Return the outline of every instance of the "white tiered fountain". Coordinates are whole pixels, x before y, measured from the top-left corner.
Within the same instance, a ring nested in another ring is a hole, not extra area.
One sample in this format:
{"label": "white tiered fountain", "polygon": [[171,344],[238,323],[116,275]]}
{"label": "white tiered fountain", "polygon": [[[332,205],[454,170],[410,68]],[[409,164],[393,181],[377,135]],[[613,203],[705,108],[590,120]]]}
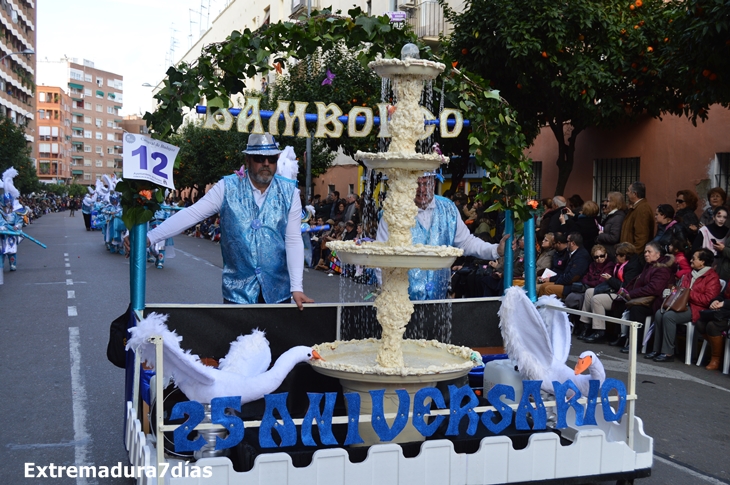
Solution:
{"label": "white tiered fountain", "polygon": [[[404,340],[403,335],[414,309],[408,293],[410,268],[437,269],[448,268],[463,251],[449,246],[430,246],[412,243],[411,228],[415,226],[417,210],[414,200],[418,178],[427,172],[437,169],[443,162],[441,155],[416,153],[416,143],[425,133],[423,113],[419,104],[425,81],[434,79],[445,69],[443,64],[418,58],[418,47],[408,43],[401,52],[401,59],[379,59],[368,64],[380,77],[390,79],[395,93],[395,110],[387,124],[392,137],[388,152],[372,153],[357,152],[356,157],[369,168],[384,172],[388,178],[388,194],[383,207],[383,217],[389,226],[388,242],[367,242],[360,244],[350,241],[335,241],[327,244],[338,256],[343,263],[382,268],[382,291],[375,301],[378,321],[382,328],[382,338],[324,343],[315,347],[325,360],[312,363],[317,372],[340,379],[344,392],[359,392],[361,396],[361,414],[371,411],[369,390],[386,388],[385,413],[394,412],[399,408],[395,389],[407,389],[411,395],[422,387],[464,376],[474,365],[473,349],[424,340]],[[399,434],[396,441],[401,442],[424,440],[412,426]],[[360,431],[366,445],[380,442],[370,426],[361,426]]]}

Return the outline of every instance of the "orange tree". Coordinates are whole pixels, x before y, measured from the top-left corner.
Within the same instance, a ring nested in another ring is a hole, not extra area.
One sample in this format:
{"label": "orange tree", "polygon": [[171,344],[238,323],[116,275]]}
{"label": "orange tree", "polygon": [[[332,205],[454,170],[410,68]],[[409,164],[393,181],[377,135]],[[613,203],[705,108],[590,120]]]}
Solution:
{"label": "orange tree", "polygon": [[706,120],[711,105],[719,104],[725,107],[730,107],[730,0],[687,0],[672,5],[672,14],[666,22],[670,22],[669,31],[660,44],[662,56],[666,63],[667,70],[675,74],[674,84],[679,92],[679,100],[671,109],[676,114],[684,114],[696,123],[697,118]]}
{"label": "orange tree", "polygon": [[670,76],[657,48],[666,36],[672,11],[663,0],[574,0],[566,3],[549,0],[467,0],[464,11],[458,13],[446,8],[448,18],[455,26],[446,48],[448,56],[498,89],[516,111],[515,116],[531,144],[542,127],[548,126],[558,142],[557,164],[559,173],[555,194],[562,194],[574,164],[574,152],[578,135],[587,128],[609,126],[646,113],[657,117],[677,103],[679,98],[675,90],[668,87]]}

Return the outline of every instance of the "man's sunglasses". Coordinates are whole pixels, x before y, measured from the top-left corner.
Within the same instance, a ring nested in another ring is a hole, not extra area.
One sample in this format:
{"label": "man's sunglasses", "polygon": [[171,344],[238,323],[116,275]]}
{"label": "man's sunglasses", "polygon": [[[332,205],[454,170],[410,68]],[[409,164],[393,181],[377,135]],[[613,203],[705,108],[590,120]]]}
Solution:
{"label": "man's sunglasses", "polygon": [[254,163],[262,164],[267,160],[268,160],[270,164],[276,164],[278,160],[278,156],[264,155],[249,155],[251,161],[256,162]]}

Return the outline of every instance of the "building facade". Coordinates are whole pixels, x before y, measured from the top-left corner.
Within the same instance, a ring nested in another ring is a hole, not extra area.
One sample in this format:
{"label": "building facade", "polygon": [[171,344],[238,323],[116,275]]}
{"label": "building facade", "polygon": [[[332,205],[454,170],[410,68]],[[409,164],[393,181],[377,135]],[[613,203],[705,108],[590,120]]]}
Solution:
{"label": "building facade", "polygon": [[34,54],[36,46],[36,7],[34,2],[30,0],[3,0],[0,4],[0,64],[0,115],[8,117],[17,124],[25,127],[26,138],[29,143],[34,143],[36,139],[36,132],[34,87],[36,80],[36,63]]}
{"label": "building facade", "polygon": [[120,114],[123,104],[123,76],[111,72],[96,68],[90,60],[64,59],[58,61],[43,61],[38,63],[38,74],[39,84],[51,86],[61,86],[70,98],[71,141],[71,161],[72,181],[83,184],[92,184],[104,175],[122,174],[122,118]]}
{"label": "building facade", "polygon": [[61,87],[40,86],[36,88],[37,110],[36,130],[37,138],[33,156],[36,160],[36,167],[39,181],[46,183],[68,184],[73,180],[75,165],[79,156],[72,153],[71,100]]}

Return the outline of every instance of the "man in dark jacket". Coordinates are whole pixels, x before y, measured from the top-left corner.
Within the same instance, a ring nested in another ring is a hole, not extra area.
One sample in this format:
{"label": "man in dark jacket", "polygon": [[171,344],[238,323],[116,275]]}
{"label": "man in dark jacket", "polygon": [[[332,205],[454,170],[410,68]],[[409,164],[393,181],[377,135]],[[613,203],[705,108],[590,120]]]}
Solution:
{"label": "man in dark jacket", "polygon": [[538,296],[549,295],[554,295],[562,299],[570,293],[572,283],[578,281],[587,273],[591,260],[590,254],[583,246],[583,239],[580,233],[575,232],[568,235],[567,239],[568,243],[569,259],[564,271],[560,274],[546,278],[542,277],[537,280],[541,283],[538,288]]}

